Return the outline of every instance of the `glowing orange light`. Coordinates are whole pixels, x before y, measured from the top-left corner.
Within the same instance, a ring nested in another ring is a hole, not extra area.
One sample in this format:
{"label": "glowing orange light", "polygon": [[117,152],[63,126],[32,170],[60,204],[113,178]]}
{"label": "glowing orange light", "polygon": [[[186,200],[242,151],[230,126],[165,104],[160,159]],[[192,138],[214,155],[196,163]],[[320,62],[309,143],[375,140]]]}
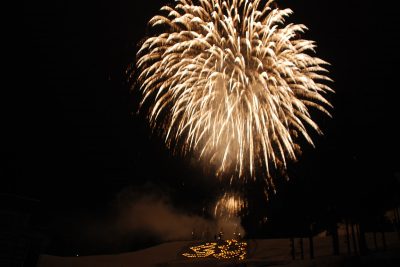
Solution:
{"label": "glowing orange light", "polygon": [[211,242],[196,246],[190,247],[191,252],[181,254],[185,257],[190,258],[203,258],[212,257],[218,259],[237,259],[242,260],[246,258],[247,252],[247,243],[243,241],[238,241],[233,239],[219,242]]}

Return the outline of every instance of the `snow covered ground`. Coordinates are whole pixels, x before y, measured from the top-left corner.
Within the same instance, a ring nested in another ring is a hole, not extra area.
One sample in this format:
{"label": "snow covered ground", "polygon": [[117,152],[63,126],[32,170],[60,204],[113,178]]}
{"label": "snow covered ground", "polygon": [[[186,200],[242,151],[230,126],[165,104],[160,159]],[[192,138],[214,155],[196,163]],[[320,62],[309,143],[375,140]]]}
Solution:
{"label": "snow covered ground", "polygon": [[309,254],[309,245],[307,239],[303,239],[305,260],[300,260],[300,244],[299,239],[295,239],[296,251],[296,260],[292,260],[290,253],[290,241],[287,239],[257,239],[248,241],[249,249],[249,257],[243,261],[234,260],[228,261],[221,261],[214,259],[192,259],[184,258],[181,254],[191,243],[191,241],[181,241],[166,243],[160,245],[134,252],[111,255],[104,255],[73,257],[61,257],[46,255],[41,255],[39,262],[38,267],[84,267],[88,266],[105,267],[181,267],[219,266],[224,267],[230,266],[247,267],[283,266],[292,267],[314,267],[359,266],[400,266],[400,241],[396,233],[389,233],[385,234],[388,251],[383,251],[381,235],[377,236],[378,251],[375,251],[375,243],[372,234],[367,234],[367,242],[371,252],[368,256],[359,257],[349,256],[347,253],[347,246],[344,235],[340,237],[340,256],[332,256],[332,242],[330,237],[314,237],[315,259],[310,259]]}

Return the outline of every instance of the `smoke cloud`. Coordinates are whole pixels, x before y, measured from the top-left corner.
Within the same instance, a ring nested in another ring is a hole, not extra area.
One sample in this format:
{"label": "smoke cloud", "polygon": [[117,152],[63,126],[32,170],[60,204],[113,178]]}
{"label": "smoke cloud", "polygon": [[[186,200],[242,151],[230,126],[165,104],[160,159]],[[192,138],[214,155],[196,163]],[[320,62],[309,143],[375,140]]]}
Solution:
{"label": "smoke cloud", "polygon": [[239,233],[244,236],[244,231],[240,224],[240,218],[234,218],[208,219],[180,210],[173,205],[168,197],[155,186],[147,186],[139,189],[127,188],[118,194],[115,199],[109,206],[108,212],[102,211],[108,215],[99,217],[92,214],[80,215],[68,218],[64,216],[54,225],[59,225],[56,231],[56,237],[52,242],[52,247],[66,247],[71,249],[73,254],[78,253],[82,255],[115,253],[135,250],[158,244],[163,242],[194,239],[213,240],[222,231],[225,239],[234,237],[234,232]]}
{"label": "smoke cloud", "polygon": [[121,232],[132,233],[146,233],[162,241],[189,240],[193,238],[204,239],[213,239],[221,230],[226,238],[232,238],[236,232],[244,236],[244,230],[241,225],[241,221],[239,217],[231,218],[223,218],[216,220],[209,220],[199,216],[185,213],[173,207],[168,198],[164,196],[156,195],[141,195],[133,192],[129,194],[125,192],[118,202],[118,212],[117,225]]}

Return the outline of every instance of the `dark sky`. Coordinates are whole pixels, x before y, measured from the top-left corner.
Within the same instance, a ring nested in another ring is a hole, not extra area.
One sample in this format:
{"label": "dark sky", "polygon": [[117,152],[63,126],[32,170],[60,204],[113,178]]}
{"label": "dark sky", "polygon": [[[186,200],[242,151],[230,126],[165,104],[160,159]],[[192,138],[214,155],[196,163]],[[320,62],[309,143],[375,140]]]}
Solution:
{"label": "dark sky", "polygon": [[[139,1],[74,1],[55,0],[51,1],[28,1],[22,5],[16,19],[22,27],[12,33],[13,75],[11,84],[2,88],[6,93],[5,129],[7,136],[4,140],[6,159],[5,175],[1,180],[1,191],[38,198],[50,214],[80,211],[101,212],[120,190],[131,185],[141,185],[149,181],[171,191],[176,200],[190,203],[195,198],[207,197],[207,189],[211,178],[189,159],[183,160],[172,157],[157,137],[152,137],[143,116],[135,116],[138,94],[130,93],[125,71],[134,60],[138,42],[145,36],[147,22],[166,1],[157,0]],[[345,171],[344,166],[357,165],[362,172],[372,171],[379,176],[382,170],[392,173],[399,170],[398,97],[398,45],[396,41],[398,16],[390,1],[348,1],[293,0],[277,2],[282,6],[289,7],[295,11],[290,21],[306,24],[310,30],[305,36],[317,42],[317,55],[333,64],[330,68],[336,94],[330,97],[334,107],[332,119],[317,115],[316,119],[326,134],[322,137],[315,136],[317,149],[306,148],[302,167],[294,170],[295,176],[304,176],[316,171],[321,177],[335,169],[337,174]]]}

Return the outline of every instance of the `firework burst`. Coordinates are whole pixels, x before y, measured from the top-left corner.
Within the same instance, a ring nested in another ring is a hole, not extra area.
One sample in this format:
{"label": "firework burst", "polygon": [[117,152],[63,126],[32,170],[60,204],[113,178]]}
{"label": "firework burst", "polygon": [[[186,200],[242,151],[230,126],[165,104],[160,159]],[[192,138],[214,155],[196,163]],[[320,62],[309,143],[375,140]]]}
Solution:
{"label": "firework burst", "polygon": [[326,109],[330,104],[324,95],[331,90],[325,83],[331,80],[326,76],[327,70],[323,67],[329,63],[313,56],[315,45],[313,41],[301,39],[300,35],[306,30],[306,26],[299,24],[285,24],[285,19],[293,12],[289,9],[280,9],[273,6],[273,1],[249,0],[176,0],[175,7],[165,6],[160,9],[162,14],[152,18],[149,23],[152,28],[161,33],[144,41],[138,53],[137,67],[139,71],[138,79],[142,94],[141,106],[148,108],[148,118],[153,129],[161,130],[167,146],[184,154],[192,152],[216,167],[217,175],[234,173],[239,178],[255,177],[255,171],[261,171],[265,174],[267,185],[275,188],[270,174],[274,170],[286,169],[286,162],[296,160],[299,154],[298,141],[303,137],[308,143],[313,144],[307,129],[313,129],[320,133],[320,129],[310,116],[310,106],[330,115]]}
{"label": "firework burst", "polygon": [[225,218],[240,217],[242,211],[246,209],[247,207],[247,203],[246,199],[239,193],[237,192],[225,192],[218,200],[215,205],[214,210],[214,217],[217,218]]}

